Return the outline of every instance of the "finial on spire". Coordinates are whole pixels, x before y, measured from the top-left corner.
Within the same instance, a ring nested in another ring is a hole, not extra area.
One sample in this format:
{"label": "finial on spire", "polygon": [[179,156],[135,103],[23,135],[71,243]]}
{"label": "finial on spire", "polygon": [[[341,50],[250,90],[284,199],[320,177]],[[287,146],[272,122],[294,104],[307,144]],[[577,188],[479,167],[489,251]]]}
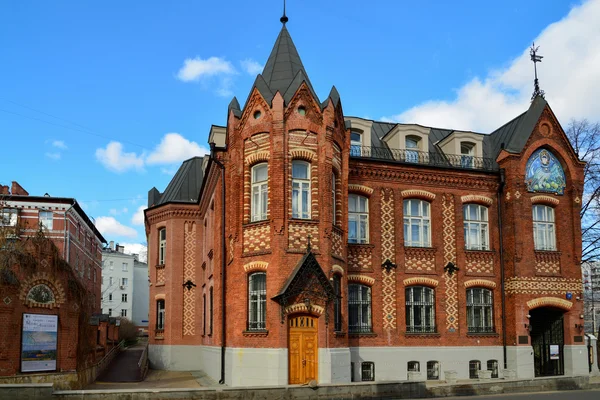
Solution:
{"label": "finial on spire", "polygon": [[534,84],[534,91],[532,97],[532,101],[538,96],[544,98],[545,94],[543,90],[540,90],[537,74],[537,63],[542,61],[543,56],[538,55],[537,53],[539,46],[536,47],[534,42],[530,50],[530,54],[531,60],[534,64],[534,71],[535,75]]}
{"label": "finial on spire", "polygon": [[288,17],[286,15],[286,0],[284,0],[283,3],[284,7],[283,8],[283,15],[280,19],[280,23],[281,21],[284,26],[288,21],[289,20]]}

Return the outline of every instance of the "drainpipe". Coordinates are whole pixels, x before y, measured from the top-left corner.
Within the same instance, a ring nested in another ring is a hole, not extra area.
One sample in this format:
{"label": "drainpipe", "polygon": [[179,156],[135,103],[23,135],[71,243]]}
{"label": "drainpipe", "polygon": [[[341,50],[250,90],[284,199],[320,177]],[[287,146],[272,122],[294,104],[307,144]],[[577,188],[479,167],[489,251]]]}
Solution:
{"label": "drainpipe", "polygon": [[210,153],[210,159],[215,162],[220,169],[221,173],[222,192],[221,194],[222,198],[221,221],[221,231],[222,239],[221,248],[222,252],[221,257],[221,275],[222,279],[221,286],[221,307],[222,313],[221,317],[222,321],[221,334],[221,338],[222,342],[221,347],[221,379],[219,380],[219,384],[225,384],[225,363],[226,329],[226,289],[226,241],[225,218],[226,187],[225,176],[225,167],[215,156],[215,143],[210,143],[211,152]]}
{"label": "drainpipe", "polygon": [[500,183],[497,194],[499,238],[499,245],[501,273],[501,299],[502,321],[503,358],[504,369],[507,369],[507,346],[506,323],[506,307],[505,284],[504,256],[503,241],[502,207],[502,192],[505,185],[505,173],[504,169],[500,169]]}

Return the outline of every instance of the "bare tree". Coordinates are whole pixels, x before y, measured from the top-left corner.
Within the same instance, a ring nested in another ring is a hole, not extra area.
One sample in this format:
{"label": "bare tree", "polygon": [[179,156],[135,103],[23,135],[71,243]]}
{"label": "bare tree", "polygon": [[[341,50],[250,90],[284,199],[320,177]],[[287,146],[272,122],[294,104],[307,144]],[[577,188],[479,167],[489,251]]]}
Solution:
{"label": "bare tree", "polygon": [[584,171],[584,192],[581,205],[582,248],[581,263],[583,264],[600,260],[600,123],[591,123],[585,119],[580,120],[572,120],[569,124],[566,134],[580,160],[585,161],[586,165]]}

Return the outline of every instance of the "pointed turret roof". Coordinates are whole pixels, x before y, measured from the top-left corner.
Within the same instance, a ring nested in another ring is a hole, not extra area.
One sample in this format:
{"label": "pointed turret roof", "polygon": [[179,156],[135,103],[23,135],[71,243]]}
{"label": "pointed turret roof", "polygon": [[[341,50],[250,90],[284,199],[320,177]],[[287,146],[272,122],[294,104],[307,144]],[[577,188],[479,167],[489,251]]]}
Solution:
{"label": "pointed turret roof", "polygon": [[254,86],[257,88],[265,99],[270,103],[276,92],[279,92],[287,103],[300,86],[302,82],[306,83],[318,103],[318,100],[296,48],[288,31],[284,24],[278,36],[272,51],[263,70],[262,74],[258,76]]}

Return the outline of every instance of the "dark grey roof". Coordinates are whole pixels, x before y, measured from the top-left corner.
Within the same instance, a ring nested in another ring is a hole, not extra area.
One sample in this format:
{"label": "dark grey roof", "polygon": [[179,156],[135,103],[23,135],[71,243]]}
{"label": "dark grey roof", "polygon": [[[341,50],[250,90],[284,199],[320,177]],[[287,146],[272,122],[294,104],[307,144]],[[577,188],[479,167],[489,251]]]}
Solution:
{"label": "dark grey roof", "polygon": [[240,105],[236,97],[234,96],[230,103],[228,107],[228,114],[231,109],[238,118],[241,117],[241,112]]}
{"label": "dark grey roof", "polygon": [[258,75],[254,85],[265,99],[270,103],[277,92],[281,94],[287,104],[291,99],[300,86],[302,82],[306,83],[315,99],[319,103],[318,98],[315,93],[299,55],[288,31],[285,25],[283,25],[262,73]]}
{"label": "dark grey roof", "polygon": [[[185,203],[197,203],[203,180],[203,171],[202,167],[203,161],[203,157],[194,157],[183,162],[178,170],[171,180],[164,192],[160,195],[160,199],[152,204],[148,204],[149,207],[172,202]],[[149,202],[151,194],[154,196],[156,195],[151,188],[149,195]]]}

